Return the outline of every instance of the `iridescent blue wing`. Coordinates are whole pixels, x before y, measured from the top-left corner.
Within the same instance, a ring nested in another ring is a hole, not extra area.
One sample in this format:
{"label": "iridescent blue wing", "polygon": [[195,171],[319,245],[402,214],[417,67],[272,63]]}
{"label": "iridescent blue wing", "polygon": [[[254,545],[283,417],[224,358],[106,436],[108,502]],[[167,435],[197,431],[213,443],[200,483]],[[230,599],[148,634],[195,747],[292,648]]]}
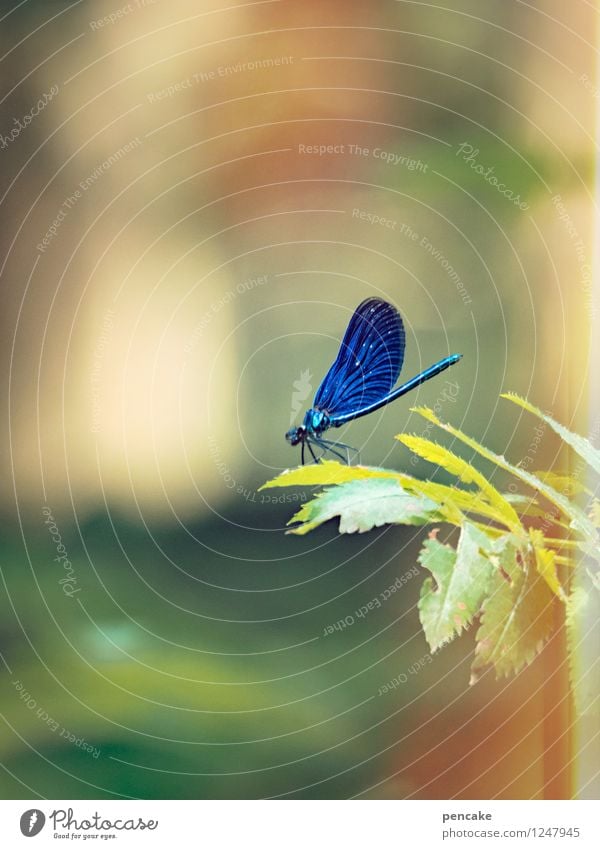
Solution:
{"label": "iridescent blue wing", "polygon": [[360,304],[351,318],[336,359],[323,380],[315,396],[313,407],[327,412],[334,423],[336,415],[347,415],[376,402],[388,395],[396,383],[402,366],[405,346],[405,335],[402,318],[394,306],[378,298],[370,298]]}

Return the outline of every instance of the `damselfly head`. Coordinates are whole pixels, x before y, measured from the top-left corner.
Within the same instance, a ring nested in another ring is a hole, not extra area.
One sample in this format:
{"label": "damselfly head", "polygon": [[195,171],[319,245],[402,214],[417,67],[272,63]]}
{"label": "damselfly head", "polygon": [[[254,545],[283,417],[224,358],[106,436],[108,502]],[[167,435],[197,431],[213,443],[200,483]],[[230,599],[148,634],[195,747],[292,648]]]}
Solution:
{"label": "damselfly head", "polygon": [[285,436],[286,440],[293,446],[297,445],[302,442],[305,438],[306,434],[306,428],[303,426],[297,426],[299,427],[294,427],[289,430],[288,431]]}

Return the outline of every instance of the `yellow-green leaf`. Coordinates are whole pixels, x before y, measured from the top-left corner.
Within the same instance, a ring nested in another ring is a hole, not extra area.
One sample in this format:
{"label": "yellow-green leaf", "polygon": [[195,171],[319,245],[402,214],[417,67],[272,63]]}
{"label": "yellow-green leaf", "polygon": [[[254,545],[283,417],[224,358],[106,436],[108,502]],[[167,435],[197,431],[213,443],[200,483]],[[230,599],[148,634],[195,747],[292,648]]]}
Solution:
{"label": "yellow-green leaf", "polygon": [[495,506],[490,504],[481,491],[465,490],[456,486],[450,486],[436,482],[400,476],[400,480],[403,486],[411,491],[420,493],[430,498],[438,504],[440,514],[444,516],[444,520],[451,524],[462,525],[466,518],[465,514],[467,513],[481,516],[502,524],[503,520],[502,514]]}
{"label": "yellow-green leaf", "polygon": [[548,471],[536,471],[534,474],[542,481],[548,484],[557,491],[568,497],[572,497],[586,491],[586,488],[574,475],[560,474]]}
{"label": "yellow-green leaf", "polygon": [[563,602],[566,601],[566,594],[559,580],[556,569],[556,553],[544,546],[544,534],[538,529],[531,528],[529,532],[530,539],[534,550],[537,571],[544,579],[554,594],[560,598]]}
{"label": "yellow-green leaf", "polygon": [[570,521],[572,527],[587,537],[588,542],[598,544],[598,533],[584,512],[573,502],[531,473],[510,463],[503,456],[496,454],[459,430],[448,424],[441,421],[433,411],[428,408],[411,408],[416,412],[467,445],[479,454],[541,493],[546,499],[557,506]]}
{"label": "yellow-green leaf", "polygon": [[488,480],[485,476],[465,460],[443,446],[422,437],[406,434],[401,434],[395,437],[408,447],[414,453],[431,463],[442,467],[466,483],[474,483],[486,495],[488,500],[496,509],[504,524],[513,531],[517,533],[521,531],[521,522],[514,508]]}
{"label": "yellow-green leaf", "polygon": [[525,399],[513,393],[504,393],[500,396],[511,401],[544,421],[569,445],[600,475],[600,451],[594,447],[588,439],[568,429]]}
{"label": "yellow-green leaf", "polygon": [[261,486],[260,490],[270,488],[292,486],[313,486],[339,484],[356,480],[375,478],[398,478],[398,472],[362,466],[350,466],[334,461],[324,461],[324,462],[301,466],[285,471]]}

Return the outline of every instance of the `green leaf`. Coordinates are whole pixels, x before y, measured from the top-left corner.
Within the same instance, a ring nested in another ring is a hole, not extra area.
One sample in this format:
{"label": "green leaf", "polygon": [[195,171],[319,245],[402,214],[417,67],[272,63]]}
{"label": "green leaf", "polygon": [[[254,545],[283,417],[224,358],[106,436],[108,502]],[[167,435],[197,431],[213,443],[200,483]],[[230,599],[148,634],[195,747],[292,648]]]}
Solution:
{"label": "green leaf", "polygon": [[387,479],[353,481],[326,490],[304,505],[287,524],[298,522],[303,523],[289,532],[302,535],[336,516],[340,517],[339,529],[340,533],[364,532],[387,523],[398,524],[419,525],[439,519],[436,503],[426,498],[406,492],[397,481]]}
{"label": "green leaf", "polygon": [[339,484],[352,481],[373,478],[398,478],[398,473],[383,469],[360,466],[348,466],[335,461],[324,461],[324,462],[301,466],[293,469],[287,470],[261,486],[259,490],[277,487],[294,486],[313,486]]}
{"label": "green leaf", "polygon": [[[600,563],[600,550],[599,545],[583,541],[578,543],[579,549],[591,559],[597,563]],[[600,572],[597,572],[595,580],[600,591]],[[594,574],[588,567],[588,572],[592,575]]]}
{"label": "green leaf", "polygon": [[476,683],[485,669],[490,666],[495,667],[497,678],[517,672],[537,655],[552,632],[554,625],[554,596],[547,583],[539,576],[531,558],[526,559],[521,566],[518,561],[518,548],[509,539],[499,540],[498,561],[499,568],[492,577],[489,586],[489,594],[482,606],[481,623],[476,636],[477,643],[472,667],[471,684]]}
{"label": "green leaf", "polygon": [[534,489],[539,491],[545,498],[559,508],[563,514],[570,520],[571,527],[586,536],[589,542],[598,545],[598,534],[592,523],[581,509],[573,502],[531,473],[510,463],[503,456],[496,454],[462,432],[458,429],[440,420],[433,411],[427,408],[412,408],[412,410],[466,444],[483,457],[516,477]]}
{"label": "green leaf", "polygon": [[425,543],[419,557],[419,563],[433,574],[433,579],[429,576],[423,583],[418,607],[422,626],[431,651],[435,651],[468,627],[478,613],[486,595],[489,582],[494,570],[488,557],[481,551],[490,549],[493,541],[469,522],[463,526],[457,550],[442,544],[434,537],[430,537]]}
{"label": "green leaf", "polygon": [[417,455],[431,463],[442,467],[466,483],[475,483],[486,496],[488,500],[496,509],[497,513],[507,527],[516,532],[521,531],[521,523],[515,509],[487,479],[487,478],[465,460],[452,452],[447,448],[422,437],[406,434],[400,434],[395,437]]}
{"label": "green leaf", "polygon": [[600,592],[600,571],[596,572],[592,572],[590,568],[587,571],[588,575],[591,580],[594,587]]}
{"label": "green leaf", "polygon": [[597,616],[592,609],[592,600],[588,592],[582,587],[577,587],[567,598],[565,622],[566,626],[570,682],[577,711],[580,715],[591,712],[600,713],[600,705],[597,694],[597,671],[584,661],[584,653],[582,647],[586,640],[590,641],[592,637],[591,628],[598,629],[598,623]]}
{"label": "green leaf", "polygon": [[420,480],[404,475],[399,475],[399,481],[405,489],[429,498],[437,504],[441,520],[456,525],[461,526],[466,519],[465,513],[477,514],[501,523],[501,518],[496,510],[484,497],[480,492],[464,490],[458,487],[425,480]]}
{"label": "green leaf", "polygon": [[600,474],[600,451],[593,446],[589,440],[584,437],[569,430],[551,417],[529,402],[514,393],[504,393],[500,396],[509,400],[546,422],[560,437],[578,453],[580,457],[586,461],[596,472]]}

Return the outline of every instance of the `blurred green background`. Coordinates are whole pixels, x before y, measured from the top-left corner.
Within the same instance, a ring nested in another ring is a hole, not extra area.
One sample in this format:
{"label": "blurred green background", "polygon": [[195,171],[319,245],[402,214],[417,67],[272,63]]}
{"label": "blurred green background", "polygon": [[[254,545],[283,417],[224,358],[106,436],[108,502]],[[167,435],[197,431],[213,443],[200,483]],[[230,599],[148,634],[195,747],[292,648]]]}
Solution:
{"label": "blurred green background", "polygon": [[[423,3],[270,2],[230,7],[218,2],[28,2],[2,8],[0,41],[3,59],[0,158],[3,391],[2,606],[2,797],[95,798],[366,798],[556,798],[577,793],[578,770],[561,630],[536,661],[514,679],[468,685],[472,634],[429,657],[416,612],[420,576],[362,620],[354,613],[413,568],[424,531],[394,528],[338,539],[333,524],[301,540],[282,533],[288,519],[310,493],[257,490],[263,482],[299,460],[282,435],[304,412],[335,353],[351,312],[362,298],[379,294],[398,305],[407,326],[406,377],[454,350],[465,354],[461,364],[401,401],[342,430],[339,438],[361,448],[363,462],[431,474],[392,438],[402,430],[424,431],[413,404],[440,405],[440,414],[516,462],[530,453],[537,425],[497,399],[501,391],[516,390],[576,429],[586,433],[591,296],[596,11],[588,5],[457,2],[446,8]],[[564,468],[556,443],[547,433],[535,453],[535,467]],[[349,617],[356,622],[326,637],[327,626]],[[33,116],[36,102],[55,86],[58,92]],[[361,211],[387,219],[388,227],[359,218]],[[395,678],[396,690],[379,696],[380,687]],[[493,174],[511,196],[489,182]]]}

